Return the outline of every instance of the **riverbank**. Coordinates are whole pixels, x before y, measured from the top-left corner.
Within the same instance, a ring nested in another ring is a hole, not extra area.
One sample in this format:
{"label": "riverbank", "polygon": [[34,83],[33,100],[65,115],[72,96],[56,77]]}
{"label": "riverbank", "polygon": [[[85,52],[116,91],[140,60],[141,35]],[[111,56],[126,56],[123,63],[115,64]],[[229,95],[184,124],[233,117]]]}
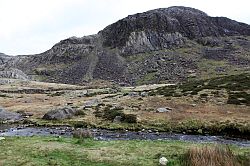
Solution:
{"label": "riverbank", "polygon": [[[39,137],[36,136],[32,137],[5,137],[5,140],[0,140],[0,165],[69,165],[98,166],[109,166],[124,165],[131,166],[135,165],[142,166],[149,166],[158,165],[159,158],[162,156],[166,157],[169,161],[168,165],[179,165],[183,164],[183,155],[191,148],[195,147],[214,146],[211,144],[204,144],[176,141],[162,141],[157,140],[153,141],[145,140],[130,140],[102,141],[91,139],[80,139],[63,137],[59,138],[53,137]],[[229,146],[233,153],[243,164],[249,161],[250,148],[244,148],[236,146]]]}
{"label": "riverbank", "polygon": [[164,140],[183,141],[187,142],[206,143],[214,143],[228,145],[236,145],[242,147],[250,147],[250,141],[245,139],[221,136],[203,135],[180,134],[176,133],[162,132],[157,132],[149,130],[139,131],[139,132],[124,130],[123,131],[119,130],[115,130],[93,129],[75,129],[71,127],[36,127],[20,126],[16,127],[12,126],[0,126],[0,136],[8,137],[19,136],[25,137],[26,136],[51,136],[68,137],[72,137],[74,134],[74,132],[80,130],[91,134],[95,140],[107,141],[122,140],[153,140],[151,141],[160,140]]}
{"label": "riverbank", "polygon": [[235,122],[237,121],[232,122],[227,120],[225,121],[207,121],[207,119],[201,120],[203,119],[188,119],[180,121],[160,121],[154,120],[156,121],[151,121],[132,123],[114,123],[111,121],[101,120],[97,120],[91,117],[91,121],[87,119],[76,119],[56,121],[48,121],[39,119],[33,120],[35,121],[30,121],[32,125],[39,127],[54,127],[67,126],[77,128],[91,128],[109,130],[118,130],[125,131],[125,130],[138,132],[146,130],[157,132],[165,132],[185,134],[202,135],[221,135],[231,137],[241,138],[250,140],[250,125],[248,122],[242,123],[244,122]]}

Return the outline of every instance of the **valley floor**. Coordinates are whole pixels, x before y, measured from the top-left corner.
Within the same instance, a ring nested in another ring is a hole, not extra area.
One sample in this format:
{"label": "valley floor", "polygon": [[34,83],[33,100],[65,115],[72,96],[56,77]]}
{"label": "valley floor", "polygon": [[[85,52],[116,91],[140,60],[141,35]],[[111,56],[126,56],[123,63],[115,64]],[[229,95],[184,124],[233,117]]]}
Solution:
{"label": "valley floor", "polygon": [[[159,132],[163,131],[168,132],[188,134],[213,135],[227,135],[235,137],[243,137],[249,139],[250,128],[249,95],[249,90],[245,90],[247,83],[241,85],[244,91],[231,91],[221,88],[221,85],[214,88],[204,88],[208,85],[206,82],[193,88],[183,91],[191,86],[190,85],[177,87],[171,86],[166,87],[166,84],[149,85],[134,87],[122,87],[112,84],[99,83],[82,86],[15,80],[8,80],[0,86],[0,105],[4,110],[21,114],[24,119],[20,121],[0,121],[0,127],[10,123],[25,124],[39,126],[70,126],[70,128],[83,128],[127,130],[142,132]],[[159,164],[159,158],[162,156],[166,157],[169,161],[168,165],[184,165],[188,160],[184,157],[191,156],[187,153],[202,153],[203,151],[189,149],[199,147],[217,157],[216,153],[227,154],[232,162],[236,161],[242,165],[249,165],[250,155],[250,151],[249,147],[228,146],[223,150],[210,150],[206,147],[213,147],[216,145],[176,141],[144,140],[124,140],[102,141],[86,138],[88,139],[65,137],[32,136],[34,137],[0,137],[0,165],[84,165],[88,166],[95,165],[101,166],[126,165],[137,165],[150,166]],[[73,116],[69,119],[57,120],[46,120],[41,118],[50,110],[63,108],[64,107],[78,109],[78,114]],[[236,104],[228,104],[229,96],[233,94],[235,96],[240,94],[240,97],[233,98]],[[222,157],[220,161],[228,161]],[[220,81],[225,85],[224,81]]]}
{"label": "valley floor", "polygon": [[[53,126],[57,125],[67,125],[75,127],[83,127],[124,130],[131,130],[136,131],[145,130],[175,132],[180,133],[203,134],[228,135],[236,137],[249,137],[250,129],[250,114],[248,105],[243,105],[227,104],[228,96],[227,91],[223,90],[216,91],[204,89],[196,95],[182,95],[175,97],[170,97],[158,94],[154,95],[150,95],[156,88],[167,86],[164,84],[148,85],[135,87],[118,87],[114,85],[100,85],[78,86],[61,84],[47,83],[28,81],[19,81],[15,80],[13,83],[0,86],[0,105],[6,110],[12,112],[18,112],[27,115],[24,123],[31,123],[37,125]],[[42,119],[43,115],[54,108],[73,107],[81,111],[82,113],[69,119],[52,121]],[[129,115],[126,121],[114,122],[116,115]]]}

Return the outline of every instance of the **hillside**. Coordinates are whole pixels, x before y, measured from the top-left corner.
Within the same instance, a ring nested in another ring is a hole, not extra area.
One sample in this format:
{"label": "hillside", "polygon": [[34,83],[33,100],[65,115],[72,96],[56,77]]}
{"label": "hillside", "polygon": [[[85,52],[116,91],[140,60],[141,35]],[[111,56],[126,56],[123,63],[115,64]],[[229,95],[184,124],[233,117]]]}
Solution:
{"label": "hillside", "polygon": [[207,102],[210,100],[226,97],[226,99],[225,103],[229,104],[244,105],[250,106],[250,96],[249,92],[250,78],[250,74],[248,73],[244,73],[239,75],[234,75],[216,78],[205,80],[193,81],[181,84],[163,87],[159,88],[149,94],[154,95],[163,95],[166,97],[170,97],[193,96],[198,95],[202,101]]}
{"label": "hillside", "polygon": [[24,56],[23,55],[12,57],[0,54],[0,66],[1,70],[21,70],[22,73],[35,80],[60,83],[83,84],[92,80],[106,80],[124,85],[135,85],[157,83],[173,83],[185,81],[191,79],[204,79],[231,74],[236,74],[249,71],[250,57],[250,26],[224,17],[210,17],[205,13],[196,9],[185,7],[171,7],[167,8],[157,9],[129,16],[114,23],[106,27],[97,34],[79,38],[73,37],[63,40],[56,44],[49,50],[41,54]]}

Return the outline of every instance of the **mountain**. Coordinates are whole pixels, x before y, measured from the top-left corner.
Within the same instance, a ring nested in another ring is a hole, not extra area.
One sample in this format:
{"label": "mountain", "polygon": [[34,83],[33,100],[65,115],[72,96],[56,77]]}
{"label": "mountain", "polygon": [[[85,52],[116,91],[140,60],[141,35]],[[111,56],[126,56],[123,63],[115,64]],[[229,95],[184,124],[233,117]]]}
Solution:
{"label": "mountain", "polygon": [[5,53],[0,53],[0,65],[2,65],[6,63],[10,58],[10,56],[3,54]]}
{"label": "mountain", "polygon": [[172,7],[152,10],[142,13],[131,15],[108,26],[96,34],[79,38],[73,37],[63,40],[56,44],[50,49],[44,53],[33,55],[25,55],[12,57],[0,55],[0,67],[5,70],[14,68],[20,70],[26,74],[31,78],[42,81],[77,84],[81,84],[94,79],[98,79],[112,81],[123,84],[131,84],[129,85],[168,82],[180,82],[189,79],[195,79],[215,77],[218,75],[225,75],[237,73],[248,72],[250,64],[250,25],[242,23],[223,17],[211,17],[199,10],[187,7],[176,6]]}

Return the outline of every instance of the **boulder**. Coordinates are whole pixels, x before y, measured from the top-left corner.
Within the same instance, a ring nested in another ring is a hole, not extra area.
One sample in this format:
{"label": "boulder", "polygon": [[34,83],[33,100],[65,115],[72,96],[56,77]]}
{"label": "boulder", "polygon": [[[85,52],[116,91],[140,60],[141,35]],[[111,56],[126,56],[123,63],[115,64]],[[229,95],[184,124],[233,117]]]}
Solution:
{"label": "boulder", "polygon": [[77,112],[76,109],[74,109],[70,107],[62,107],[64,108],[60,108],[54,109],[46,113],[43,117],[43,119],[50,120],[56,120],[69,119],[73,117],[76,113]]}
{"label": "boulder", "polygon": [[6,111],[2,108],[0,106],[0,121],[17,121],[22,120],[22,116],[20,114],[12,112]]}
{"label": "boulder", "polygon": [[157,108],[156,112],[159,113],[169,112],[172,111],[172,108],[166,107],[160,107],[162,108]]}
{"label": "boulder", "polygon": [[32,114],[34,113],[28,112],[26,112],[22,110],[20,110],[16,112],[22,116],[22,117],[26,118],[34,115]]}
{"label": "boulder", "polygon": [[120,123],[122,120],[122,116],[116,116],[113,121],[113,123]]}
{"label": "boulder", "polygon": [[162,156],[159,160],[159,165],[164,166],[166,166],[168,162],[167,158],[163,157]]}
{"label": "boulder", "polygon": [[148,92],[141,92],[140,96],[143,97],[147,97],[148,96]]}
{"label": "boulder", "polygon": [[90,100],[84,103],[84,108],[89,108],[99,106],[97,105],[101,102],[97,99],[93,99],[91,100]]}
{"label": "boulder", "polygon": [[138,97],[139,95],[139,93],[137,92],[130,92],[127,94],[131,97]]}
{"label": "boulder", "polygon": [[192,107],[194,107],[198,104],[191,104]]}

